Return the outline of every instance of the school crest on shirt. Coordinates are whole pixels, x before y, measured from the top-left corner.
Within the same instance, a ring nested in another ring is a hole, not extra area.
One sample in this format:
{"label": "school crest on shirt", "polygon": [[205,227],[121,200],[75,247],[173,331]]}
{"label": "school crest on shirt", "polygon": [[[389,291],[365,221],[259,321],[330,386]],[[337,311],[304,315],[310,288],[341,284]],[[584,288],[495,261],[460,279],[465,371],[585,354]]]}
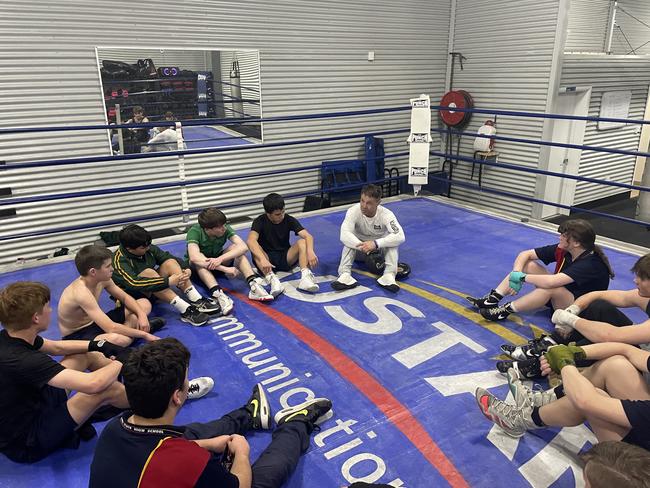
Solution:
{"label": "school crest on shirt", "polygon": [[395,233],[399,233],[399,229],[395,221],[396,220],[392,220],[391,222],[390,220],[390,226],[394,234]]}

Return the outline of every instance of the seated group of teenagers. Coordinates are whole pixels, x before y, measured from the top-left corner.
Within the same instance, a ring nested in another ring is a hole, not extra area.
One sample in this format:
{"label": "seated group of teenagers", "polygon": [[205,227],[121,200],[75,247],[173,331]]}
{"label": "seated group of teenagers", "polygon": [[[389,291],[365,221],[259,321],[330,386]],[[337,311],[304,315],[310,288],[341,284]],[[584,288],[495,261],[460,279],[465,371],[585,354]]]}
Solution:
{"label": "seated group of teenagers", "polygon": [[[650,342],[650,319],[635,325],[619,308],[641,308],[650,318],[650,254],[640,257],[633,266],[635,288],[628,290],[608,290],[609,282],[614,274],[607,258],[595,241],[596,234],[588,221],[573,219],[559,225],[559,243],[520,252],[514,261],[513,268],[496,287],[482,297],[467,297],[468,301],[488,320],[505,320],[511,313],[532,311],[544,307],[551,308],[554,328],[551,334],[536,338],[523,345],[504,344],[500,349],[512,359],[496,362],[497,369],[507,377],[514,404],[506,403],[482,388],[477,388],[475,395],[481,412],[510,436],[521,437],[526,431],[551,426],[575,426],[587,421],[599,442],[618,441],[650,449],[650,387],[645,379],[650,368],[650,353],[637,346]],[[552,372],[559,374],[562,381],[559,386],[546,390],[532,390],[521,380],[541,378]],[[515,295],[520,296],[502,305],[503,298]],[[554,272],[549,272],[545,266],[555,262]],[[526,285],[532,285],[532,291],[524,293]]]}
{"label": "seated group of teenagers", "polygon": [[[285,290],[275,271],[291,271],[297,262],[301,272],[298,288],[311,294],[319,290],[312,270],[318,263],[313,238],[295,217],[285,213],[283,197],[272,192],[263,199],[264,213],[253,221],[247,243],[237,236],[222,212],[215,208],[204,209],[187,233],[185,259],[178,258],[152,244],[151,235],[139,225],[128,225],[119,232],[120,245],[114,253],[100,245],[82,246],[73,261],[80,276],[63,290],[56,309],[62,340],[48,340],[39,335],[48,329],[52,312],[50,290],[43,282],[16,281],[0,291],[0,389],[0,451],[14,462],[37,462],[60,448],[74,448],[97,434],[91,423],[112,418],[98,440],[90,470],[90,486],[166,486],[279,487],[287,479],[310,444],[310,433],[333,414],[331,400],[311,397],[303,403],[280,410],[273,417],[264,388],[258,383],[242,407],[212,422],[174,426],[174,420],[185,401],[201,398],[214,387],[211,377],[188,378],[190,353],[182,343],[171,337],[161,339],[154,334],[166,324],[162,318],[149,318],[153,300],[163,301],[178,310],[182,321],[198,327],[207,323],[212,314],[231,314],[234,302],[217,283],[217,275],[246,278],[251,301],[272,301]],[[350,273],[354,259],[364,259],[376,271],[383,272],[376,282],[387,290],[398,291],[398,248],[405,236],[393,212],[380,205],[382,188],[370,184],[362,188],[360,202],[349,209],[341,228],[342,254],[338,278],[331,287],[341,291],[358,285]],[[251,466],[245,432],[272,429],[275,422],[271,443]],[[104,290],[115,302],[115,308],[105,314],[98,303]],[[196,274],[210,293],[204,297],[190,281]],[[249,250],[259,273],[255,272],[246,256]],[[138,348],[129,348],[137,339],[145,342]],[[290,232],[300,238],[291,246]],[[59,362],[50,356],[64,356]]]}

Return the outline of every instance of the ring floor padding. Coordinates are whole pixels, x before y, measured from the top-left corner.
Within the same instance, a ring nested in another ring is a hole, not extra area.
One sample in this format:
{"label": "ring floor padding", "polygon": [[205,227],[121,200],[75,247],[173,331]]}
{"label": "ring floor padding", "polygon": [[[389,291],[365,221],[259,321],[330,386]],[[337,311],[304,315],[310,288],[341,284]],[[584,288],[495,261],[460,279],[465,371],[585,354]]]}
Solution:
{"label": "ring floor padding", "polygon": [[[361,286],[347,293],[334,293],[328,284],[336,277],[341,248],[338,237],[345,209],[300,220],[314,236],[320,263],[316,273],[322,291],[312,296],[295,290],[300,273],[282,277],[288,291],[268,306],[247,301],[244,281],[221,279],[222,286],[232,290],[235,303],[234,318],[216,319],[208,326],[198,329],[182,323],[169,305],[156,303],[153,314],[164,316],[169,323],[158,335],[174,336],[183,341],[193,353],[189,376],[214,376],[216,388],[204,398],[186,404],[178,418],[179,423],[213,419],[245,403],[255,382],[264,381],[274,411],[279,410],[281,401],[295,406],[309,395],[329,397],[334,403],[334,417],[325,423],[285,487],[341,487],[358,478],[408,487],[582,486],[581,470],[574,454],[589,447],[595,436],[585,427],[540,430],[515,440],[507,437],[481,415],[472,394],[477,385],[487,387],[501,399],[507,396],[506,380],[493,369],[502,342],[523,342],[551,326],[549,311],[518,315],[500,323],[487,322],[465,306],[464,294],[481,295],[498,283],[520,250],[556,242],[558,234],[425,199],[413,199],[388,204],[403,225],[408,240],[401,248],[400,260],[410,264],[413,272],[396,295],[379,288],[372,277],[354,272]],[[14,464],[0,455],[0,487],[45,487],[86,486],[95,440],[83,444],[79,450],[63,450],[31,466]],[[51,286],[54,307],[63,288],[77,276],[71,261],[0,275],[0,287],[17,280],[39,280]],[[606,248],[617,275],[610,288],[627,289],[634,287],[629,269],[638,257]],[[249,434],[253,461],[271,438],[270,432]],[[183,242],[161,246],[181,257],[185,251]],[[56,318],[44,336],[59,338]],[[628,313],[635,322],[645,319],[640,310]],[[106,298],[102,303],[106,311],[111,305]]]}
{"label": "ring floor padding", "polygon": [[[183,129],[183,135],[188,149],[194,149],[210,147],[217,147],[237,145],[245,145],[252,144],[243,137],[240,138],[234,137],[230,134],[210,126],[185,126]],[[196,142],[191,142],[194,140],[199,140]]]}

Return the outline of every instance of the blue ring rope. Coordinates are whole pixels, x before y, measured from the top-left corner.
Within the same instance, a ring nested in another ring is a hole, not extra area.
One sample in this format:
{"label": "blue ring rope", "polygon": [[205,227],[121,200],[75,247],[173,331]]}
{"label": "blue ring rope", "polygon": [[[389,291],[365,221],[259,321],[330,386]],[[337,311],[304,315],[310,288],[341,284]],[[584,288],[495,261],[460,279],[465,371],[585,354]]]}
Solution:
{"label": "blue ring rope", "polygon": [[[392,107],[377,109],[368,109],[362,110],[286,116],[244,118],[240,120],[232,119],[202,119],[194,121],[186,121],[184,125],[212,125],[255,122],[257,123],[282,121],[303,120],[323,118],[330,118],[378,114],[411,110],[410,106],[404,107]],[[650,124],[650,120],[628,119],[601,117],[577,116],[554,114],[487,109],[467,109],[445,106],[430,106],[431,110],[502,115],[506,116],[569,120],[599,121],[630,124]],[[10,128],[6,129],[0,129],[0,134],[37,132],[110,129],[157,126],[154,124],[122,124],[120,125],[83,125],[59,127]]]}
{"label": "blue ring rope", "polygon": [[[370,115],[387,113],[411,110],[411,107],[391,107],[380,109],[369,109],[353,111],[335,112],[320,114],[310,114],[286,116],[240,118],[238,119],[231,118],[219,119],[202,119],[190,121],[184,121],[182,126],[209,125],[218,125],[239,124],[253,122],[259,123],[264,122],[293,121],[326,118],[333,118],[366,115]],[[127,128],[150,127],[160,126],[162,124],[156,123],[138,124],[102,125],[84,125],[57,127],[10,128],[6,129],[0,129],[0,135],[4,134],[19,133],[44,132],[95,130],[105,130]]]}
{"label": "blue ring rope", "polygon": [[[134,222],[156,220],[169,217],[191,214],[200,212],[204,207],[190,209],[185,211],[172,211],[136,217],[132,217],[99,222],[85,225],[78,225],[38,231],[28,232],[6,236],[0,236],[0,242],[9,240],[46,235],[55,234],[66,232],[106,227]],[[393,182],[398,178],[383,178],[376,180],[340,186],[336,188],[336,192],[357,188],[369,183]],[[243,206],[262,202],[262,199],[252,199],[228,203],[220,204],[218,208],[229,208]],[[291,199],[321,193],[321,189],[313,191],[282,195],[286,199]]]}
{"label": "blue ring rope", "polygon": [[[329,142],[341,140],[346,140],[365,137],[368,133],[339,136],[332,136],[320,138],[250,145],[246,145],[206,148],[193,149],[165,152],[164,156],[169,156],[216,153],[230,151],[240,151],[307,144],[323,142]],[[140,153],[124,155],[99,156],[72,158],[34,162],[9,164],[0,166],[0,171],[11,169],[78,164],[139,159],[160,158],[163,154],[154,152],[155,153]],[[410,129],[394,129],[391,130],[372,133],[378,136],[404,133],[408,133]]]}
{"label": "blue ring rope", "polygon": [[[251,174],[227,176],[189,180],[178,182],[156,183],[127,187],[114,187],[109,189],[89,190],[77,192],[12,198],[0,200],[0,206],[8,206],[17,204],[28,203],[103,195],[121,193],[178,187],[189,186],[259,177],[285,173],[294,173],[322,169],[322,164],[303,167],[287,170],[285,169],[273,170]],[[371,158],[363,158],[367,160],[388,159],[397,157],[408,156],[408,152],[398,153]],[[339,165],[346,165],[359,160],[338,160],[327,164],[330,166]],[[331,188],[326,191],[332,191]]]}
{"label": "blue ring rope", "polygon": [[[17,204],[28,203],[111,194],[188,186],[259,177],[285,173],[294,173],[322,169],[321,164],[287,170],[283,169],[266,171],[260,173],[188,180],[181,182],[155,183],[128,187],[117,187],[108,189],[90,190],[78,192],[22,197],[0,200],[0,206],[8,206]],[[430,150],[431,155],[476,164],[480,164],[526,172],[570,179],[640,191],[650,191],[650,187],[602,180],[593,178],[567,174],[534,168],[524,167],[511,163],[477,159]],[[372,158],[363,158],[367,160],[388,159],[407,156],[409,152],[403,152]],[[339,160],[329,165],[344,165],[356,160]],[[457,184],[455,180],[450,180],[453,184]]]}
{"label": "blue ring rope", "polygon": [[[186,211],[173,211],[128,218],[116,219],[85,225],[70,226],[47,230],[29,232],[0,237],[0,242],[9,240],[74,231],[113,226],[119,224],[156,220],[163,218],[196,213],[203,209],[202,207],[190,209]],[[470,183],[460,182],[454,182],[448,179],[430,175],[429,177],[436,180],[465,187],[483,192],[491,193],[526,201],[545,204],[566,209],[587,213],[642,226],[650,226],[650,223],[581,208],[515,194],[509,192],[481,187]],[[337,187],[336,191],[358,188],[363,184],[395,181],[395,178],[385,178],[359,184],[353,184]],[[241,201],[221,204],[219,208],[229,208],[259,203],[260,199]],[[285,195],[285,199],[298,198],[304,196],[321,193],[321,190],[302,192]]]}
{"label": "blue ring rope", "polygon": [[429,175],[430,178],[447,183],[465,187],[483,192],[491,193],[516,199],[538,203],[546,204],[550,206],[558,207],[579,212],[587,213],[612,219],[643,226],[650,227],[650,222],[646,222],[620,216],[605,213],[593,210],[572,206],[562,204],[532,197],[529,197],[499,190],[484,187],[469,183],[449,180],[448,178],[443,178],[433,175]]}
{"label": "blue ring rope", "polygon": [[516,165],[512,163],[485,160],[481,160],[463,156],[444,153],[431,150],[428,152],[432,155],[447,158],[453,160],[458,160],[471,163],[482,164],[490,166],[501,167],[514,170],[564,178],[611,186],[641,191],[650,191],[650,187],[636,185],[602,180],[594,178],[555,172],[536,168],[532,168]]}
{"label": "blue ring rope", "polygon": [[457,131],[452,129],[441,129],[431,128],[431,132],[444,133],[450,133],[456,135],[463,135],[472,136],[489,139],[499,140],[518,143],[539,145],[546,146],[585,150],[607,153],[628,155],[646,157],[650,157],[650,152],[644,152],[619,149],[614,149],[597,146],[580,145],[541,140],[536,140],[511,137],[507,136],[489,135],[461,131]]}
{"label": "blue ring rope", "polygon": [[535,112],[523,112],[492,109],[465,109],[456,107],[444,106],[431,106],[431,110],[436,110],[448,112],[458,112],[473,113],[490,114],[507,116],[551,119],[570,120],[597,121],[631,124],[650,124],[650,120],[640,119],[627,119],[603,117],[577,116],[558,114],[551,114]]}

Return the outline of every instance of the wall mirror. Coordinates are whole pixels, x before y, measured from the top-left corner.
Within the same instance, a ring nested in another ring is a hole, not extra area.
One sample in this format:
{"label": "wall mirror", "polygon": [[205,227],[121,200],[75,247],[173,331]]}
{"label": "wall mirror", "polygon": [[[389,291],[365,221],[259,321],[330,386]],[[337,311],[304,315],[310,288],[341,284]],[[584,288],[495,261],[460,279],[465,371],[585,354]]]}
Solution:
{"label": "wall mirror", "polygon": [[[185,148],[191,149],[262,143],[263,139],[262,123],[258,120],[262,115],[261,93],[259,69],[259,50],[212,50],[106,47],[96,47],[96,53],[107,124],[122,123],[162,122],[170,124],[147,128],[114,130],[111,134],[111,143],[114,154],[130,154],[144,152],[167,152]],[[181,123],[182,144],[179,144],[178,131],[173,125],[176,120]]]}

